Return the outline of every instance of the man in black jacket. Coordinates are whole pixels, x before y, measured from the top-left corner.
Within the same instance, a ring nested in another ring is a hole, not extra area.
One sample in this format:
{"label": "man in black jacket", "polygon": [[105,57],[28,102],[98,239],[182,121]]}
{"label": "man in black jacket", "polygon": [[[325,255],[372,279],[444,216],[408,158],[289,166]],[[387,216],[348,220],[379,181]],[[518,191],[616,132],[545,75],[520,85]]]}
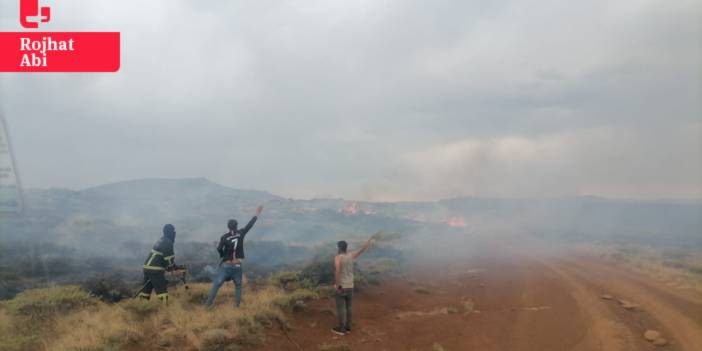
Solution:
{"label": "man in black jacket", "polygon": [[174,243],[176,232],[173,224],[166,224],[163,228],[163,235],[155,244],[151,250],[143,266],[144,284],[138,295],[141,299],[149,299],[152,291],[155,290],[156,296],[162,301],[167,302],[168,297],[167,286],[167,282],[165,278],[165,272],[178,268],[174,261]]}
{"label": "man in black jacket", "polygon": [[238,229],[238,222],[232,218],[228,222],[228,232],[221,236],[217,249],[220,255],[221,260],[218,273],[214,281],[206,304],[208,307],[212,305],[219,289],[227,280],[233,280],[235,287],[235,305],[238,307],[241,301],[242,287],[242,274],[241,260],[244,259],[244,239],[249,230],[252,228],[263,209],[261,205],[256,210],[256,214],[243,229]]}

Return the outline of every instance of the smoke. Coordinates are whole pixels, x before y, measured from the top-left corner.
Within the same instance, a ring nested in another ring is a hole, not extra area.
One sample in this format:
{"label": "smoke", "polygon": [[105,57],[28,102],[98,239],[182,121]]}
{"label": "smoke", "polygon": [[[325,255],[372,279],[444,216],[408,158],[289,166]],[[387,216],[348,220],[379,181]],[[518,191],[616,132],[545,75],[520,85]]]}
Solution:
{"label": "smoke", "polygon": [[[699,1],[681,0],[672,5],[654,1],[594,1],[533,6],[514,1],[362,2],[330,4],[324,1],[202,4],[190,1],[108,1],[65,0],[51,5],[57,14],[46,30],[120,30],[123,36],[123,67],[117,75],[1,75],[0,84],[1,106],[12,130],[18,164],[27,187],[55,187],[79,189],[120,180],[147,177],[206,177],[231,186],[266,189],[291,198],[338,197],[376,201],[429,200],[465,195],[520,196],[561,194],[637,198],[699,198],[700,190],[691,180],[699,176],[700,56]],[[17,31],[17,1],[0,3],[0,30]],[[531,157],[544,152],[544,161]]]}
{"label": "smoke", "polygon": [[[658,133],[619,128],[602,128],[550,133],[532,137],[515,136],[465,139],[403,154],[394,164],[397,170],[389,175],[383,186],[368,191],[378,198],[409,199],[421,198],[434,194],[447,198],[463,195],[502,197],[551,197],[556,196],[609,194],[614,197],[628,199],[699,199],[702,195],[702,158],[696,157],[702,149],[702,123],[691,123],[674,132],[681,137],[674,139],[660,139]],[[399,172],[404,176],[395,177]]]}

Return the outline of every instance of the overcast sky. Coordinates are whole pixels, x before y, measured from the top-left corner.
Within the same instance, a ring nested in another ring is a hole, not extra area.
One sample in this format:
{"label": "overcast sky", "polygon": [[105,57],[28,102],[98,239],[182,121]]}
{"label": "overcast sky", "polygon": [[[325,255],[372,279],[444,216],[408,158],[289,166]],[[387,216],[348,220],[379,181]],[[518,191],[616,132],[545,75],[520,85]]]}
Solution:
{"label": "overcast sky", "polygon": [[[466,195],[519,197],[532,196],[587,195],[636,199],[701,199],[702,191],[702,4],[699,0],[477,1],[311,1],[39,0],[52,8],[52,21],[41,29],[49,31],[120,31],[122,35],[122,68],[117,74],[0,74],[0,111],[8,122],[23,186],[82,188],[116,181],[147,177],[205,177],[227,186],[265,190],[292,198],[335,197],[370,200],[427,200]],[[20,31],[17,0],[0,0],[0,31]]]}

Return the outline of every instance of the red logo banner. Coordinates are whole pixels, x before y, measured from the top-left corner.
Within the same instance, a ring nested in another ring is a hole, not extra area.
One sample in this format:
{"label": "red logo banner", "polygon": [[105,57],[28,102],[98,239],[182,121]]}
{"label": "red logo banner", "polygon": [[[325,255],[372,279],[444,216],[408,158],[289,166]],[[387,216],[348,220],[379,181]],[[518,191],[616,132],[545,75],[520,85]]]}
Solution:
{"label": "red logo banner", "polygon": [[[0,72],[117,72],[120,68],[120,32],[35,32],[0,32]],[[52,20],[52,8],[48,6],[40,6],[40,0],[19,0],[19,21],[22,27],[30,29],[39,28],[40,24],[47,23]]]}
{"label": "red logo banner", "polygon": [[120,67],[120,32],[0,32],[0,48],[2,52],[0,56],[0,72],[116,72]]}

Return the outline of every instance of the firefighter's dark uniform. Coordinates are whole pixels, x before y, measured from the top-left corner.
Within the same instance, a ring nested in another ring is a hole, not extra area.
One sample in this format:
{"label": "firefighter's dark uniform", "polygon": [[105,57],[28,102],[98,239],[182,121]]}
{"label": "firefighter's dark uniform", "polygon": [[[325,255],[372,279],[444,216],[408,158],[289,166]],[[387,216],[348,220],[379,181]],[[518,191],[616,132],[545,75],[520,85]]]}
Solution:
{"label": "firefighter's dark uniform", "polygon": [[139,298],[149,299],[152,290],[155,290],[156,296],[163,301],[167,301],[168,297],[167,288],[167,282],[165,278],[165,272],[176,267],[174,260],[174,251],[173,247],[176,233],[173,225],[168,224],[163,227],[163,235],[155,244],[149,254],[143,266],[144,280],[144,285],[139,294]]}

